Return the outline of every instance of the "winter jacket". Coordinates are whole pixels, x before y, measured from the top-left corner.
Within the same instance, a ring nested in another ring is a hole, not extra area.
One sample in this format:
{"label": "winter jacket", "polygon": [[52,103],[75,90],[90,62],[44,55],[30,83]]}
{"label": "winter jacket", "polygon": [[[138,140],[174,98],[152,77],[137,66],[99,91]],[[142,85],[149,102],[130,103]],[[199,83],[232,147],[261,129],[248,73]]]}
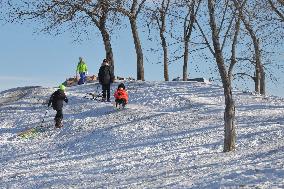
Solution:
{"label": "winter jacket", "polygon": [[99,70],[98,76],[99,78],[99,82],[103,85],[107,85],[113,82],[115,77],[114,76],[112,69],[108,64],[102,64],[102,65]]}
{"label": "winter jacket", "polygon": [[119,90],[118,88],[114,94],[114,96],[116,100],[123,99],[127,102],[125,103],[128,103],[128,92],[126,90],[122,89],[119,88]]}
{"label": "winter jacket", "polygon": [[84,61],[80,61],[77,66],[77,67],[76,71],[80,73],[87,72],[88,70],[87,66]]}
{"label": "winter jacket", "polygon": [[65,91],[63,91],[59,89],[53,93],[50,98],[48,105],[49,107],[52,104],[53,109],[56,110],[61,110],[63,107],[63,102],[64,100],[67,104],[68,102],[68,100],[64,92]]}

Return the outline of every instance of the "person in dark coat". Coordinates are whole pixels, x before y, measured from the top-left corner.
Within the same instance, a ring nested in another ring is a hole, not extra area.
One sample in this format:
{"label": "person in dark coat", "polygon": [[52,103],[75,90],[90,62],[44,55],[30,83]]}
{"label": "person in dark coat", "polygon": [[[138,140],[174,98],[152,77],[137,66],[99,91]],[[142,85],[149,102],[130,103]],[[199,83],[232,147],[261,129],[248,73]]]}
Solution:
{"label": "person in dark coat", "polygon": [[55,118],[54,117],[55,122],[55,126],[56,128],[60,128],[63,127],[62,121],[63,119],[63,102],[64,100],[67,104],[68,103],[68,99],[65,94],[65,87],[62,83],[59,87],[59,89],[52,94],[50,98],[48,104],[48,106],[49,108],[51,104],[53,108],[53,109],[57,111]]}
{"label": "person in dark coat", "polygon": [[102,86],[102,90],[103,100],[104,101],[107,99],[108,102],[110,102],[110,86],[114,81],[114,74],[112,68],[109,64],[108,60],[106,59],[104,59],[102,64],[99,70],[98,77],[99,78],[99,82]]}

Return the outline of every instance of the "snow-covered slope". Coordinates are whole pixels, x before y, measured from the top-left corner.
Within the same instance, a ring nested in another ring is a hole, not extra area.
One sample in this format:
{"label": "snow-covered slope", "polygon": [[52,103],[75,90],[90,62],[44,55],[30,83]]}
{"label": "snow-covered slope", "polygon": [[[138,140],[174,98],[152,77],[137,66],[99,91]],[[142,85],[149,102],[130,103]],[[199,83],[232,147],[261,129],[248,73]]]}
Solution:
{"label": "snow-covered slope", "polygon": [[[0,163],[0,188],[284,188],[284,100],[276,97],[263,98],[252,94],[234,91],[234,97],[236,101],[236,116],[237,148],[235,152],[223,153],[224,127],[223,121],[224,101],[222,88],[216,85],[194,82],[125,82],[129,92],[129,104],[125,110],[115,110],[112,104],[94,101],[83,98],[87,93],[101,90],[97,83],[67,88],[69,103],[64,105],[64,127],[60,129],[52,129],[31,139],[22,139],[17,137],[17,133],[40,124],[44,118],[44,125],[53,128],[53,120],[55,113],[50,107],[46,118],[44,114],[47,108],[46,102],[55,88],[29,87],[13,89],[0,93],[0,146],[1,150]],[[112,93],[118,84],[114,83]]]}

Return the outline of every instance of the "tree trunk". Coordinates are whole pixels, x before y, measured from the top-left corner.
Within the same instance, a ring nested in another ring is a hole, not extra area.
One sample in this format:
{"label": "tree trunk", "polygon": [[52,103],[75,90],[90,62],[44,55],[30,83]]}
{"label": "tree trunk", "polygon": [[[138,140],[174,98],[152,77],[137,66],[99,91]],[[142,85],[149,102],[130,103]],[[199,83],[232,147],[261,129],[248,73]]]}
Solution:
{"label": "tree trunk", "polygon": [[226,86],[224,90],[225,92],[225,105],[226,105],[224,114],[225,130],[224,146],[223,150],[224,152],[228,152],[234,150],[235,148],[236,139],[235,122],[235,105],[232,94],[231,89],[231,84],[230,84]]}
{"label": "tree trunk", "polygon": [[212,32],[212,39],[215,53],[215,57],[218,68],[221,78],[224,90],[225,102],[224,123],[225,136],[224,141],[224,147],[223,152],[227,152],[231,151],[235,149],[236,136],[235,129],[235,106],[232,94],[231,82],[230,82],[226,69],[223,56],[221,49],[220,41],[218,33],[218,29],[215,20],[214,0],[208,0],[208,6],[210,21],[210,25]]}
{"label": "tree trunk", "polygon": [[[96,25],[99,29],[101,33],[103,39],[106,55],[106,60],[107,58],[114,72],[114,64],[113,53],[111,45],[110,36],[106,27],[106,23],[108,12],[108,7],[104,6],[102,6],[103,13],[99,19],[98,22],[93,16],[92,19]],[[89,14],[91,14],[90,12]]]}
{"label": "tree trunk", "polygon": [[109,33],[108,32],[104,25],[103,26],[99,26],[101,27],[99,28],[103,39],[106,55],[106,59],[108,59],[111,66],[114,71],[114,64],[113,55],[110,39]]}
{"label": "tree trunk", "polygon": [[165,81],[169,81],[168,66],[168,56],[167,45],[166,40],[161,30],[160,32],[160,36],[162,43],[163,51],[164,55],[163,53],[164,67],[164,77]]}
{"label": "tree trunk", "polygon": [[188,79],[188,68],[189,52],[189,42],[186,37],[184,44],[184,57],[183,72],[183,81],[187,81]]}
{"label": "tree trunk", "polygon": [[260,94],[260,78],[261,76],[259,66],[257,62],[256,61],[255,70],[255,92],[258,94]]}
{"label": "tree trunk", "polygon": [[246,29],[249,33],[249,34],[252,39],[253,44],[255,53],[255,78],[256,76],[255,85],[255,91],[260,94],[261,94],[265,95],[261,92],[265,91],[265,78],[263,78],[261,77],[265,75],[264,73],[263,66],[261,62],[261,52],[258,38],[257,37],[250,24],[244,16],[242,13],[242,21],[244,24]]}
{"label": "tree trunk", "polygon": [[188,26],[186,26],[186,22],[188,15],[186,18],[184,25],[184,57],[183,74],[183,81],[187,81],[188,79],[188,69],[189,51],[189,44],[193,28],[193,27],[195,20],[196,14],[197,12],[201,1],[199,1],[198,6],[195,13],[195,0],[193,0],[191,5],[190,16],[190,22]]}
{"label": "tree trunk", "polygon": [[168,12],[169,8],[170,0],[164,1],[166,0],[163,0],[161,4],[161,6],[159,12],[159,16],[156,17],[156,20],[159,28],[159,32],[161,41],[162,48],[163,50],[163,54],[164,72],[164,77],[165,81],[169,81],[168,63],[168,49],[166,39],[164,35],[164,34],[166,30],[166,16]]}
{"label": "tree trunk", "polygon": [[143,53],[139,37],[137,27],[136,20],[133,18],[129,18],[132,32],[133,37],[134,41],[135,47],[137,58],[137,80],[141,80],[143,81],[145,80],[144,75],[143,55]]}
{"label": "tree trunk", "polygon": [[260,87],[260,94],[265,95],[266,93],[265,78],[265,72],[263,71],[263,67],[261,64],[261,68],[262,72],[261,70],[262,75],[261,73]]}
{"label": "tree trunk", "polygon": [[240,30],[241,14],[239,11],[238,16],[235,26],[235,30],[232,44],[231,53],[231,62],[229,67],[228,74],[229,82],[232,83],[233,78],[232,78],[233,73],[233,69],[236,63],[237,63],[236,56],[236,48],[238,41],[238,37]]}

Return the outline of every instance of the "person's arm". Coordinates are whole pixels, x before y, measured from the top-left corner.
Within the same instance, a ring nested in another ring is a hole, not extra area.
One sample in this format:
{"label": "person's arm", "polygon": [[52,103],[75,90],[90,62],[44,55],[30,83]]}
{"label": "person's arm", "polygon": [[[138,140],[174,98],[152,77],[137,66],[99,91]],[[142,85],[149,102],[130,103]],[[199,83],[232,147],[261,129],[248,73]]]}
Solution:
{"label": "person's arm", "polygon": [[53,93],[50,98],[48,104],[48,106],[49,108],[52,102],[54,97],[54,93]]}
{"label": "person's arm", "polygon": [[65,93],[66,92],[62,92],[62,94],[61,92],[59,98],[67,103],[68,103],[68,99]]}
{"label": "person's arm", "polygon": [[128,102],[128,93],[125,89],[124,92],[124,97],[126,101],[127,104]]}
{"label": "person's arm", "polygon": [[67,103],[68,103],[68,99],[65,95],[64,101]]}
{"label": "person's arm", "polygon": [[88,74],[88,68],[86,64],[85,65],[85,72],[87,76]]}
{"label": "person's arm", "polygon": [[102,68],[101,66],[99,70],[98,77],[99,83],[102,83]]}

